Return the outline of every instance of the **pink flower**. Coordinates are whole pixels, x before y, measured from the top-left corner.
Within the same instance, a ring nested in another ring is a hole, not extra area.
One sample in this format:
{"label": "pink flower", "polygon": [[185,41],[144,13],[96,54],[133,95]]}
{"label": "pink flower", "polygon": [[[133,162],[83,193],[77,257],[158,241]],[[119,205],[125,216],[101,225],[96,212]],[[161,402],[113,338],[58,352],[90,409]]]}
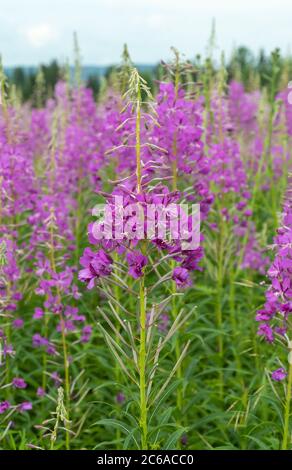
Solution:
{"label": "pink flower", "polygon": [[19,318],[15,319],[13,322],[13,326],[18,329],[21,329],[23,327],[24,323],[23,319]]}
{"label": "pink flower", "polygon": [[172,279],[175,281],[178,288],[183,288],[188,286],[191,285],[191,282],[188,270],[184,268],[180,267],[177,267],[173,269]]}
{"label": "pink flower", "polygon": [[130,275],[135,279],[137,279],[143,276],[143,267],[145,267],[146,266],[148,261],[147,257],[143,255],[140,251],[133,251],[135,252],[131,252],[127,253],[127,260],[129,267],[129,275]]}
{"label": "pink flower", "polygon": [[12,385],[16,388],[23,389],[27,387],[27,383],[23,380],[25,379],[19,378],[14,378],[12,381]]}
{"label": "pink flower", "polygon": [[37,392],[37,396],[39,397],[43,397],[45,395],[45,391],[42,387],[38,387]]}
{"label": "pink flower", "polygon": [[111,266],[113,262],[112,258],[102,249],[95,253],[89,248],[85,248],[83,255],[80,259],[80,264],[85,268],[79,271],[78,276],[79,280],[88,284],[88,289],[92,289],[94,286],[94,280],[101,277],[110,275],[112,270]]}
{"label": "pink flower", "polygon": [[9,409],[11,405],[10,404],[8,401],[2,401],[4,402],[0,402],[0,414],[2,414],[7,410]]}
{"label": "pink flower", "polygon": [[21,412],[28,411],[32,409],[32,403],[27,401],[22,402],[19,406],[18,404],[18,410]]}
{"label": "pink flower", "polygon": [[272,372],[271,376],[273,380],[277,381],[281,381],[285,379],[287,377],[287,373],[284,368],[280,368]]}
{"label": "pink flower", "polygon": [[33,317],[35,319],[39,319],[43,317],[44,313],[42,309],[38,307],[36,308],[35,309]]}

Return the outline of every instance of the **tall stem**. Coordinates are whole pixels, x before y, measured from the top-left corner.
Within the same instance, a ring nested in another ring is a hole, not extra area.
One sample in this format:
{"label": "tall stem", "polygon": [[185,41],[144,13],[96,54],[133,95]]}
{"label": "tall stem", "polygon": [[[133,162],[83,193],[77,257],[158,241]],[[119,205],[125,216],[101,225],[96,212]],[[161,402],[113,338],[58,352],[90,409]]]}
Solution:
{"label": "tall stem", "polygon": [[[147,436],[148,432],[147,427],[147,409],[146,386],[146,303],[145,286],[144,275],[140,278],[139,289],[139,319],[140,327],[139,350],[139,380],[140,402],[140,417],[141,439],[141,444],[142,450],[147,450],[148,446],[147,441]],[[136,153],[136,166],[137,188],[137,194],[141,193],[142,189],[141,178],[142,180],[141,157],[141,96],[140,81],[138,77],[136,109],[136,143],[135,147]]]}
{"label": "tall stem", "polygon": [[[5,360],[6,369],[5,373],[6,377],[6,384],[10,383],[10,379],[11,371],[9,354],[7,354]],[[7,324],[5,329],[6,341],[8,345],[11,343],[11,322],[9,317],[7,320]],[[11,284],[9,280],[8,279],[7,286],[7,302],[11,301]],[[7,387],[6,392],[7,400],[11,395],[11,387]]]}
{"label": "tall stem", "polygon": [[[173,191],[177,191],[177,162],[178,157],[177,144],[177,130],[174,133],[172,149],[173,151],[172,174],[172,187]],[[175,339],[175,349],[176,363],[179,363],[177,368],[176,375],[180,381],[182,377],[182,370],[181,363],[179,362],[180,354],[180,343],[179,338],[177,332]],[[172,318],[174,322],[177,315],[177,299],[176,295],[177,291],[175,281],[172,281]],[[177,56],[176,64],[175,77],[175,99],[177,100],[178,96],[180,75],[179,70],[179,56]],[[182,402],[183,398],[181,385],[177,389],[176,398],[176,402],[178,410],[181,411],[182,407]],[[175,262],[173,259],[171,262],[171,269],[173,270],[175,267]]]}
{"label": "tall stem", "polygon": [[141,193],[142,188],[141,183],[141,176],[142,178],[141,169],[141,116],[141,93],[139,85],[138,87],[137,97],[136,118],[136,147],[135,145],[136,153],[136,166],[137,188],[137,193]]}
{"label": "tall stem", "polygon": [[[175,131],[173,143],[173,153],[174,159],[172,163],[172,169],[173,173],[172,186],[173,191],[177,191],[177,135]],[[177,299],[176,294],[177,290],[175,281],[172,281],[172,316],[174,322],[177,315]],[[178,411],[182,409],[182,392],[181,387],[177,387],[177,395],[176,399]],[[175,347],[176,363],[179,359],[180,355],[180,345],[178,336],[176,334],[175,343]],[[182,376],[181,364],[179,363],[176,373],[178,379],[180,380]],[[175,262],[173,259],[171,262],[171,269],[173,270],[175,267]],[[176,83],[176,96],[178,91],[178,86]]]}
{"label": "tall stem", "polygon": [[[45,350],[43,352],[43,358],[42,385],[43,390],[46,390],[47,380],[47,354]],[[44,318],[44,325],[43,334],[46,339],[48,336],[48,313],[47,309],[45,309]],[[48,299],[48,296],[45,298]]]}
{"label": "tall stem", "polygon": [[240,324],[237,320],[236,313],[237,315],[235,297],[236,299],[235,274],[234,266],[231,266],[230,271],[230,280],[229,301],[230,319],[232,331],[232,335],[234,347],[234,356],[236,367],[236,371],[239,381],[241,385],[243,394],[242,399],[243,404],[246,405],[247,391],[245,385],[244,377],[242,371],[242,367],[240,353],[240,340],[239,342],[241,331]]}
{"label": "tall stem", "polygon": [[[178,380],[182,380],[182,368],[180,360],[179,362],[180,354],[180,343],[178,334],[179,332],[176,333],[175,342],[175,351],[176,363],[178,363],[179,364],[176,371],[176,375]],[[175,321],[177,316],[177,302],[176,291],[177,293],[176,285],[175,281],[172,281],[172,317],[173,321]],[[183,396],[181,387],[180,385],[177,389],[176,400],[177,407],[180,412],[182,408],[182,406]],[[172,267],[172,271],[173,270],[175,266],[175,262],[173,259],[171,263]]]}
{"label": "tall stem", "polygon": [[222,219],[222,215],[220,213],[219,229],[218,238],[217,243],[218,241],[217,251],[218,255],[217,262],[217,277],[216,300],[216,305],[215,309],[216,317],[216,323],[218,331],[218,342],[219,364],[219,370],[220,392],[220,397],[222,400],[224,391],[223,386],[224,379],[223,376],[223,354],[224,356],[223,348],[224,350],[222,325],[223,321],[222,316],[222,307],[223,285],[223,273],[224,251],[224,231],[224,223]]}
{"label": "tall stem", "polygon": [[[120,309],[119,305],[121,300],[121,295],[120,288],[119,286],[115,284],[114,287],[114,292],[116,301],[117,299],[116,312],[119,317],[120,315]],[[115,375],[116,383],[119,384],[121,380],[120,366],[116,360],[115,365]],[[119,336],[120,330],[120,324],[117,320],[115,327],[117,332],[115,339],[116,342],[119,346],[120,342],[120,338]],[[118,426],[116,432],[117,450],[119,450],[119,446],[121,437],[121,431],[119,427]],[[115,261],[118,261],[118,254],[116,253],[115,252],[114,257]],[[117,414],[119,414],[119,406],[117,403]]]}
{"label": "tall stem", "polygon": [[140,415],[141,437],[141,442],[142,450],[147,450],[148,446],[147,441],[147,436],[148,432],[147,427],[147,410],[146,387],[146,379],[145,375],[146,367],[146,299],[144,281],[144,277],[142,277],[140,281],[140,337],[139,360],[139,369],[140,377],[139,381],[140,389]]}
{"label": "tall stem", "polygon": [[[69,429],[70,417],[70,384],[69,369],[68,352],[66,338],[65,328],[65,324],[62,312],[60,310],[61,336],[62,340],[63,358],[64,366],[65,392],[65,396],[66,408],[68,419],[66,425],[66,449],[70,451],[70,433]],[[51,221],[50,230],[50,255],[51,267],[54,272],[56,272],[55,254],[54,245],[54,230],[53,221]],[[58,303],[61,304],[61,296],[60,289],[57,283],[57,295]]]}
{"label": "tall stem", "polygon": [[3,206],[2,197],[3,193],[2,189],[3,177],[4,176],[0,175],[0,229],[2,225],[2,218]]}
{"label": "tall stem", "polygon": [[[289,364],[288,381],[287,388],[285,405],[284,418],[284,429],[283,433],[282,450],[287,450],[288,448],[289,442],[291,445],[291,438],[289,429],[290,419],[291,400],[292,378],[292,363],[290,355],[289,356]],[[289,437],[290,435],[290,439],[289,441]]]}

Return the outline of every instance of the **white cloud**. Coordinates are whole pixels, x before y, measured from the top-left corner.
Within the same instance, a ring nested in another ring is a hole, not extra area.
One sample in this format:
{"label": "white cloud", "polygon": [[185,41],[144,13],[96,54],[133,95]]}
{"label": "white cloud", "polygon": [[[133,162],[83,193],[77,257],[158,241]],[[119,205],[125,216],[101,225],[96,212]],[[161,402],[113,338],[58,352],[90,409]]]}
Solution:
{"label": "white cloud", "polygon": [[28,41],[32,46],[37,48],[44,46],[58,38],[58,32],[49,24],[44,23],[36,25],[27,28],[24,32],[25,36]]}
{"label": "white cloud", "polygon": [[72,31],[77,31],[84,63],[110,64],[120,60],[121,49],[124,42],[128,43],[133,60],[138,63],[154,63],[163,58],[167,60],[170,45],[174,45],[191,58],[197,53],[204,53],[211,29],[212,18],[216,19],[216,33],[218,47],[225,50],[228,57],[234,44],[238,45],[245,44],[256,53],[262,47],[269,51],[279,46],[285,54],[287,44],[292,43],[290,31],[291,27],[292,0],[222,0],[205,0],[201,2],[194,0],[45,0],[10,0],[6,2],[0,0],[0,52],[4,55],[6,64],[32,64],[49,61],[54,57],[72,57]]}

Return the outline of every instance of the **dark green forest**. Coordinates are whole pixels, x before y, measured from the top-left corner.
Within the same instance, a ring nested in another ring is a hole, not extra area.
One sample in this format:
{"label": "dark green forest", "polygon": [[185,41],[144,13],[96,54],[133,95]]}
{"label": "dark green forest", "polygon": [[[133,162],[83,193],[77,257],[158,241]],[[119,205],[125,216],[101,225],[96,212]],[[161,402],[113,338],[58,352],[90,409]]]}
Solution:
{"label": "dark green forest", "polygon": [[[282,57],[278,49],[268,54],[262,49],[257,55],[252,53],[247,47],[241,46],[234,50],[230,58],[224,65],[227,75],[228,82],[234,79],[242,82],[248,91],[269,86],[270,76],[275,76],[275,66],[278,77],[286,77],[288,81],[292,71],[292,57]],[[23,67],[19,66],[5,70],[10,84],[14,84],[17,95],[23,102],[30,101],[35,106],[42,106],[45,101],[52,96],[54,88],[58,80],[69,76],[71,81],[75,81],[73,67],[61,65],[56,59],[47,64],[42,64],[38,67]],[[106,67],[84,66],[82,79],[88,87],[92,89],[96,98],[99,94],[103,83],[110,83],[118,69],[114,65]],[[163,79],[164,69],[164,63],[153,65],[137,65],[138,70],[153,91],[157,81]],[[193,81],[200,82],[200,76],[209,67],[213,71],[216,66],[211,58],[203,59],[200,55],[196,55],[194,60],[186,61],[190,66]],[[279,84],[273,88],[278,89]],[[41,88],[41,98],[39,92]]]}

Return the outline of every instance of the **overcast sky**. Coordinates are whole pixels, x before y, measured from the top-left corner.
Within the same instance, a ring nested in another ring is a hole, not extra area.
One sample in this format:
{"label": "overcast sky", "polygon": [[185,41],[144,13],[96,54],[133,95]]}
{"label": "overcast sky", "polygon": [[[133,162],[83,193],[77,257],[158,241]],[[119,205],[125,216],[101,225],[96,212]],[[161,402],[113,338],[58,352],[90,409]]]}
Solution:
{"label": "overcast sky", "polygon": [[212,18],[216,19],[217,40],[218,48],[230,53],[234,45],[246,45],[256,52],[262,47],[269,51],[278,45],[285,53],[292,42],[292,0],[65,0],[0,0],[0,49],[5,65],[34,65],[55,58],[63,61],[72,57],[72,31],[77,31],[84,64],[108,65],[119,61],[123,43],[128,44],[133,61],[137,63],[154,63],[162,59],[168,59],[170,46],[175,46],[190,58],[205,51],[207,41],[210,34]]}

